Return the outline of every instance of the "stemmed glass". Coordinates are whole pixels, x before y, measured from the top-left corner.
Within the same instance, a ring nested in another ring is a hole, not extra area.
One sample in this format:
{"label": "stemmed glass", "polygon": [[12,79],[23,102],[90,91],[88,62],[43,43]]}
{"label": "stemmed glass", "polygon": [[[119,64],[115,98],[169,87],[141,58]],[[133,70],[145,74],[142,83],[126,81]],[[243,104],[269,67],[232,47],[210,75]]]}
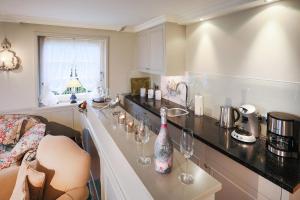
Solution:
{"label": "stemmed glass", "polygon": [[138,163],[142,165],[149,165],[151,162],[151,158],[145,156],[144,147],[145,144],[148,143],[148,142],[150,138],[150,131],[148,127],[146,126],[147,122],[147,119],[145,118],[142,120],[141,120],[138,126],[137,131],[137,136],[142,145],[142,154],[138,159]]}
{"label": "stemmed glass", "polygon": [[193,136],[193,131],[190,129],[183,128],[180,140],[180,150],[186,160],[185,172],[182,172],[178,177],[182,183],[187,184],[192,184],[194,179],[192,175],[188,173],[188,160],[193,154],[193,143],[194,145]]}

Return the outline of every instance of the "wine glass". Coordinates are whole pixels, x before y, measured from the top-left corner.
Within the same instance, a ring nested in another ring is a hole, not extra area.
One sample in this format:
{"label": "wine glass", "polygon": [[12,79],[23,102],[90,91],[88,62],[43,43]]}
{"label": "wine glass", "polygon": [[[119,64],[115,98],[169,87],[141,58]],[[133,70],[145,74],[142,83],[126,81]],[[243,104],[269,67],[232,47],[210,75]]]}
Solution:
{"label": "wine glass", "polygon": [[137,136],[142,146],[142,154],[138,159],[138,163],[142,165],[149,165],[151,162],[151,158],[145,156],[144,147],[145,144],[148,143],[148,142],[150,138],[150,131],[146,124],[147,124],[147,119],[144,118],[140,123],[138,127],[137,134]]}
{"label": "wine glass", "polygon": [[178,178],[179,178],[182,183],[187,184],[192,184],[194,179],[192,175],[188,173],[188,160],[193,154],[193,143],[194,145],[193,136],[193,131],[190,129],[183,128],[180,140],[180,151],[183,155],[185,157],[186,161],[185,171],[180,174]]}

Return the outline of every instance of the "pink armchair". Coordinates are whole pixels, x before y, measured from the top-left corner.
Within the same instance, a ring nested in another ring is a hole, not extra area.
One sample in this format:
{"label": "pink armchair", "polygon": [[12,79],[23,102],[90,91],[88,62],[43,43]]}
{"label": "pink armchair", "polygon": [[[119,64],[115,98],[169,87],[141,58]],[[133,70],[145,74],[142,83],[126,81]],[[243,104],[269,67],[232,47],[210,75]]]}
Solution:
{"label": "pink armchair", "polygon": [[[88,198],[88,192],[87,183],[89,178],[90,162],[90,156],[75,143],[70,139],[64,136],[54,136],[48,135],[42,139],[37,150],[37,170],[46,174],[46,180],[44,188],[44,199],[49,200],[60,199],[58,200],[76,199],[80,200]],[[0,171],[0,194],[1,200],[9,199],[14,187],[18,171],[18,166],[14,166]]]}

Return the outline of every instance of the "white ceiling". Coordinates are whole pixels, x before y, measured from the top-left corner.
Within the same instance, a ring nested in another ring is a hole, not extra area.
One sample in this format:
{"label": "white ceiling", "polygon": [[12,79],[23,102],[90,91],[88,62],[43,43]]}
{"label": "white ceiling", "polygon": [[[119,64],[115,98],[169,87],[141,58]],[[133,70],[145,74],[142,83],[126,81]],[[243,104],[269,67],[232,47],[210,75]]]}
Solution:
{"label": "white ceiling", "polygon": [[0,21],[8,21],[58,25],[63,25],[79,27],[100,28],[117,30],[124,26],[128,26],[128,30],[142,29],[143,26],[147,26],[147,22],[164,21],[175,21],[184,24],[193,22],[198,20],[202,17],[209,17],[220,13],[224,13],[243,8],[264,3],[264,0],[0,0]]}

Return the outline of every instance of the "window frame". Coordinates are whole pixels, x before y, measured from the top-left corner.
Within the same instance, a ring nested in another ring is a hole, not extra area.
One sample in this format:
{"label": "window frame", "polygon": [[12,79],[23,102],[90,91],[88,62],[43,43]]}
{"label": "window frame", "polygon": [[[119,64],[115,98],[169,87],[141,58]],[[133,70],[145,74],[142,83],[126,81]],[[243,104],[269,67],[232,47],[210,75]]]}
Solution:
{"label": "window frame", "polygon": [[[41,71],[40,54],[40,50],[39,37],[50,37],[63,39],[92,40],[96,40],[103,41],[104,43],[104,54],[103,58],[104,58],[103,62],[104,72],[104,84],[105,88],[109,88],[109,62],[108,64],[109,56],[109,37],[107,36],[95,35],[87,35],[62,33],[40,32],[35,32],[36,48],[36,56],[35,60],[36,64],[36,82],[37,86],[36,90],[37,100],[38,107],[45,106],[40,103],[41,101],[40,97],[41,93]],[[61,94],[57,96],[59,99],[63,99],[71,95],[69,94],[61,95]],[[76,94],[77,97],[86,96],[84,95],[88,93],[78,93],[80,94]],[[62,102],[60,103],[64,103],[66,102]]]}

